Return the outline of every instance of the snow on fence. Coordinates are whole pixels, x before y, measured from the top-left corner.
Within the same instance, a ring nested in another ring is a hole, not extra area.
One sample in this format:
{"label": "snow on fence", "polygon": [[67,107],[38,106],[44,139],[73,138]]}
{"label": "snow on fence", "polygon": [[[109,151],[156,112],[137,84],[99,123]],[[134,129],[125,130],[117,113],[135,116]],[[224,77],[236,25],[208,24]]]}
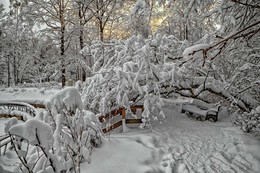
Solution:
{"label": "snow on fence", "polygon": [[37,112],[34,106],[27,103],[21,102],[0,102],[0,117],[4,117],[6,118],[13,117],[17,117],[19,119],[24,120],[23,113],[26,113],[33,117],[35,117]]}
{"label": "snow on fence", "polygon": [[[124,126],[124,121],[126,125],[127,124],[140,124],[142,123],[142,119],[140,118],[133,119],[126,116],[126,108],[122,107],[119,107],[104,115],[102,115],[98,117],[100,121],[102,124],[102,130],[105,134],[106,133],[117,128],[121,126]],[[134,115],[139,110],[141,110],[143,113],[144,109],[143,105],[133,105],[129,107]]]}

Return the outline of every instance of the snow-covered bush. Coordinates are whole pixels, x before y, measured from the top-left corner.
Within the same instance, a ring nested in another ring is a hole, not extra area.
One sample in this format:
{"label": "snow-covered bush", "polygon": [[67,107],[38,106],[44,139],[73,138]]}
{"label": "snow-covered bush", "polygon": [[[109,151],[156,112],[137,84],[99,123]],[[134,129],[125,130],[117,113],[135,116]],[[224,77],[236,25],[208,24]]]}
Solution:
{"label": "snow-covered bush", "polygon": [[63,89],[63,90],[57,93],[53,96],[52,96],[50,100],[47,104],[46,106],[52,116],[54,116],[58,114],[62,114],[64,113],[73,115],[76,111],[76,109],[79,109],[81,112],[83,109],[81,98],[79,93],[77,89],[73,87],[71,87],[69,88]]}
{"label": "snow-covered bush", "polygon": [[97,120],[96,116],[83,110],[82,106],[82,102],[78,90],[75,88],[66,88],[53,96],[47,104],[47,107],[49,111],[50,119],[50,123],[53,129],[54,133],[53,135],[54,139],[54,154],[58,156],[58,158],[61,163],[62,170],[68,170],[74,168],[74,172],[80,172],[80,163],[84,161],[91,162],[90,157],[92,148],[100,146],[102,142],[101,138],[99,121]]}
{"label": "snow-covered bush", "polygon": [[21,168],[23,172],[36,173],[60,173],[61,170],[66,172],[73,171],[76,173],[80,173],[80,163],[87,161],[89,164],[91,160],[90,158],[93,147],[99,147],[102,143],[102,137],[100,133],[100,125],[98,120],[94,113],[82,109],[82,102],[78,91],[74,88],[66,88],[53,96],[47,104],[48,111],[44,114],[42,113],[37,116],[22,123],[18,123],[17,119],[10,119],[5,128],[5,132],[10,135],[15,150],[23,166]]}
{"label": "snow-covered bush", "polygon": [[[93,72],[95,75],[87,79],[86,84],[83,89],[84,103],[84,108],[92,110],[96,112],[106,113],[117,106],[122,106],[127,108],[136,101],[140,100],[144,100],[156,97],[160,100],[160,88],[174,77],[173,72],[174,74],[173,64],[169,69],[163,66],[166,62],[167,57],[172,56],[172,51],[179,51],[170,49],[171,45],[180,44],[172,37],[162,36],[158,34],[155,38],[146,40],[141,39],[138,37],[134,36],[123,42],[119,40],[109,44],[100,45],[100,43],[92,45],[90,48],[85,48],[88,54],[90,49],[93,57],[96,61],[92,68]],[[149,114],[145,110],[146,116],[148,118]],[[153,93],[153,97],[147,96]],[[160,105],[150,105],[157,107]]]}
{"label": "snow-covered bush", "polygon": [[75,84],[74,86],[80,93],[82,91],[82,87],[83,87],[82,81],[78,80]]}
{"label": "snow-covered bush", "polygon": [[[57,157],[52,153],[53,147],[54,138],[53,137],[53,133],[51,127],[47,124],[41,121],[34,119],[30,119],[23,123],[19,123],[12,118],[7,124],[5,128],[5,133],[7,131],[10,136],[11,142],[16,153],[19,159],[22,164],[20,168],[22,172],[37,173],[44,172],[53,173],[57,173],[61,171],[60,164]],[[26,142],[27,146],[21,144]]]}
{"label": "snow-covered bush", "polygon": [[241,114],[237,114],[235,122],[235,124],[239,125],[244,132],[249,133],[253,133],[259,135],[260,135],[260,106],[259,106],[255,109],[251,110],[251,113],[245,112]]}
{"label": "snow-covered bush", "polygon": [[[228,75],[222,69],[221,62],[209,57],[214,57],[219,50],[211,47],[219,43],[210,35],[206,36],[197,41],[196,44],[191,46],[188,41],[180,41],[173,36],[158,34],[146,40],[137,36],[133,36],[125,41],[115,41],[108,43],[102,43],[98,42],[82,50],[82,53],[89,56],[96,61],[93,66],[89,67],[92,71],[93,76],[88,78],[83,89],[83,105],[85,109],[89,109],[95,112],[106,113],[115,107],[122,106],[129,109],[129,106],[139,101],[145,103],[145,110],[143,116],[145,122],[152,120],[160,119],[164,117],[162,113],[156,114],[157,118],[151,118],[153,107],[160,108],[161,106],[160,98],[165,97],[170,98],[174,95],[197,98],[206,102],[216,103],[220,102],[224,99],[244,111],[249,111],[259,104],[259,101],[236,85],[232,85],[233,77]],[[249,89],[255,89],[256,85],[252,85]],[[159,100],[154,103],[153,100]]]}

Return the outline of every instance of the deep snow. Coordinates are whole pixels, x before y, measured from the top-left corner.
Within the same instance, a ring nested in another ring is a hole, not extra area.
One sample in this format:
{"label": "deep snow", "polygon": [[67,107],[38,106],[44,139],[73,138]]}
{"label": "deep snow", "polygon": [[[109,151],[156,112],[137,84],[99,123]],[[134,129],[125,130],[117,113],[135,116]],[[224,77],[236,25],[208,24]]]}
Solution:
{"label": "deep snow", "polygon": [[152,131],[140,131],[132,129],[130,132],[118,134],[112,134],[109,140],[105,142],[104,146],[93,151],[91,164],[83,163],[80,171],[86,173],[91,173],[98,172],[107,173],[111,172],[116,173],[147,172],[184,173],[207,173],[260,173],[260,139],[244,133],[237,127],[233,126],[229,117],[221,115],[219,121],[215,123],[206,121],[202,122],[189,118],[185,115],[171,109],[163,109],[168,118],[162,125],[154,124]]}
{"label": "deep snow", "polygon": [[[232,125],[230,117],[221,115],[218,122],[214,123],[206,121],[202,122],[188,117],[184,114],[180,114],[178,109],[173,109],[173,106],[168,105],[164,110],[167,119],[162,124],[158,123],[153,123],[153,130],[130,129],[126,132],[122,133],[116,133],[107,135],[100,148],[95,148],[92,152],[91,160],[90,164],[86,162],[81,164],[81,172],[84,173],[112,173],[151,172],[164,172],[168,173],[172,172],[179,173],[194,172],[203,173],[207,172],[212,173],[260,173],[260,139],[251,135],[243,133],[239,128]],[[0,172],[3,173],[2,167],[10,171],[18,173],[19,169],[14,166],[18,164],[13,152],[8,151],[5,155],[0,155]],[[23,98],[23,92],[17,94],[13,93],[0,93],[1,98],[11,99],[5,95],[13,95],[12,98],[26,99],[35,98],[35,92],[38,99],[44,100],[39,93],[39,89],[28,93]],[[5,119],[0,119],[0,135],[4,134],[4,124],[8,121]],[[51,93],[44,96],[48,99]]]}
{"label": "deep snow", "polygon": [[221,115],[219,121],[215,123],[207,122],[209,121],[202,122],[187,118],[186,115],[176,113],[169,109],[164,111],[169,116],[164,126],[156,126],[153,131],[161,137],[159,144],[165,153],[162,164],[165,166],[165,172],[178,172],[176,173],[200,172],[241,173],[251,172],[260,173],[260,139],[252,136],[248,134],[244,134],[238,127],[234,127],[231,122],[229,117]]}

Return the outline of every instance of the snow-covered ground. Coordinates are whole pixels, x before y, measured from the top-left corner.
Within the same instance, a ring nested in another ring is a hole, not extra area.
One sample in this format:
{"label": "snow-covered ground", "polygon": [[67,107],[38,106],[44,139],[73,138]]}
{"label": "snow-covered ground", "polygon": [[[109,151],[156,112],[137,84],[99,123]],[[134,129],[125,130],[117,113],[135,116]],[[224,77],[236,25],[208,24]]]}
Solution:
{"label": "snow-covered ground", "polygon": [[[92,155],[90,164],[82,163],[81,172],[92,173],[98,172],[107,173],[112,172],[117,173],[144,172],[175,172],[179,173],[194,172],[222,172],[244,173],[245,172],[260,173],[260,139],[242,133],[237,127],[233,127],[227,118],[216,123],[206,122],[202,122],[191,119],[182,114],[173,115],[174,111],[170,110],[166,110],[168,117],[167,121],[162,125],[155,125],[152,131],[129,130],[130,132],[115,134],[111,134],[103,143],[102,147],[94,149]],[[6,166],[5,158],[14,165],[15,161],[11,161],[11,152],[0,160],[2,164]],[[2,134],[5,120],[1,119],[0,124]]]}
{"label": "snow-covered ground", "polygon": [[59,91],[61,90],[58,88],[47,89],[43,88],[39,89],[40,88],[7,88],[5,89],[1,89],[0,92],[0,101],[5,101],[9,100],[16,101],[22,101],[32,103],[44,103],[44,101],[48,101],[52,95],[53,95]]}
{"label": "snow-covered ground", "polygon": [[202,172],[239,173],[253,172],[258,173],[260,172],[260,139],[241,132],[238,128],[233,126],[228,117],[220,116],[220,121],[215,123],[207,122],[202,122],[187,118],[185,115],[174,114],[173,110],[166,110],[166,114],[171,115],[163,126],[158,126],[154,128],[154,132],[158,134],[161,138],[159,145],[164,151],[165,153],[162,163],[165,167],[166,172],[176,172],[180,173],[197,172]]}
{"label": "snow-covered ground", "polygon": [[186,115],[177,113],[170,109],[164,109],[167,115],[167,119],[163,125],[155,125],[152,131],[148,132],[132,131],[125,133],[111,135],[110,140],[105,142],[104,146],[93,151],[91,164],[83,163],[80,171],[91,173],[98,172],[107,173],[111,172],[118,173],[142,172],[189,173],[203,173],[207,172],[212,173],[260,173],[260,139],[241,132],[238,128],[233,126],[228,117],[220,117],[220,122],[212,123],[207,121],[203,122],[188,118]]}
{"label": "snow-covered ground", "polygon": [[160,163],[162,156],[162,151],[160,147],[156,146],[157,140],[154,134],[146,133],[141,131],[133,130],[135,131],[125,133],[115,134],[111,135],[109,139],[106,140],[101,148],[94,149],[91,158],[91,164],[83,163],[81,167],[81,172],[84,173],[116,173],[153,172],[160,172],[161,168]]}
{"label": "snow-covered ground", "polygon": [[[181,114],[170,108],[164,109],[166,116],[164,124],[155,123],[152,130],[147,130],[131,129],[123,133],[117,133],[111,134],[105,138],[101,147],[93,149],[90,164],[86,162],[81,164],[81,173],[131,173],[135,172],[146,173],[156,173],[160,172],[171,173],[193,173],[191,172],[203,173],[207,172],[212,173],[260,173],[260,139],[244,133],[232,124],[229,117],[221,115],[218,122],[214,123],[206,121],[202,122],[194,119],[188,118],[185,114]],[[1,171],[2,167],[12,172],[19,172],[15,167],[17,160],[12,152],[6,152],[8,153],[0,158]],[[4,124],[8,121],[5,119],[0,119],[0,135],[4,134],[3,133]]]}

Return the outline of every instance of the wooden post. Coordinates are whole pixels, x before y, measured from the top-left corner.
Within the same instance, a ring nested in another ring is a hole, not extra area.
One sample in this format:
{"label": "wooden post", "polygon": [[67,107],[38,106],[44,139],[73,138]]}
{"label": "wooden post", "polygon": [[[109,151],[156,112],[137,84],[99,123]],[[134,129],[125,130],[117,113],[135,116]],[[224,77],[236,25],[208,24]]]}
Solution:
{"label": "wooden post", "polygon": [[121,111],[122,117],[122,119],[126,119],[126,109],[124,108],[122,108],[122,113]]}
{"label": "wooden post", "polygon": [[126,125],[126,110],[123,106],[121,114],[122,116],[122,131],[125,132],[127,128]]}
{"label": "wooden post", "polygon": [[4,155],[5,155],[8,143],[7,143],[4,148],[3,156]]}

